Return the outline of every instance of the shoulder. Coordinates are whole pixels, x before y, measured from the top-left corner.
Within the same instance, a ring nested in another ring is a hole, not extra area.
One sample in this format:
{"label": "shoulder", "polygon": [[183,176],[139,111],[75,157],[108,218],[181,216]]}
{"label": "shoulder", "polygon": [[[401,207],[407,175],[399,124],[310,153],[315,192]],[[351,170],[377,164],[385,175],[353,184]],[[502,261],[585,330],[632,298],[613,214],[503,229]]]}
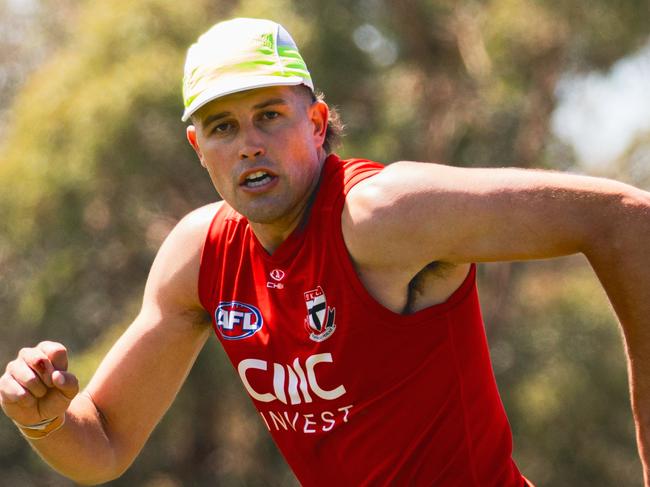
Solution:
{"label": "shoulder", "polygon": [[218,202],[203,206],[192,211],[183,217],[176,225],[169,234],[163,243],[159,251],[159,255],[173,254],[177,261],[179,256],[194,257],[200,256],[204,241],[212,221],[218,209],[222,206],[223,202]]}
{"label": "shoulder", "polygon": [[213,218],[223,202],[219,202],[204,206],[193,211],[184,216],[171,231],[159,249],[151,269],[145,293],[153,297],[164,297],[170,304],[177,303],[192,306],[198,305],[197,286],[202,249]]}
{"label": "shoulder", "polygon": [[409,212],[409,200],[413,200],[424,191],[444,193],[444,179],[448,177],[448,172],[457,169],[439,164],[421,162],[399,161],[388,165],[382,170],[358,183],[351,188],[346,197],[344,213],[344,219],[359,231],[373,230],[372,226],[379,224],[383,226],[402,221],[402,212]]}
{"label": "shoulder", "polygon": [[472,169],[427,162],[400,161],[388,165],[384,170],[354,186],[346,199],[341,221],[343,235],[350,254],[357,264],[373,268],[402,269],[409,274],[416,273],[431,262],[457,263],[455,251],[457,246],[466,244],[467,233],[460,232],[458,228],[474,227],[481,212],[496,213],[494,205],[486,195],[490,193],[491,180],[505,181],[492,169]]}
{"label": "shoulder", "polygon": [[204,237],[217,211],[224,205],[224,201],[219,201],[198,208],[188,213],[179,221],[174,230],[181,235],[188,236],[197,233],[203,233]]}
{"label": "shoulder", "polygon": [[[352,255],[362,261],[390,258],[389,249],[395,247],[390,244],[404,239],[405,224],[413,221],[413,216],[421,211],[417,206],[421,203],[418,195],[425,191],[430,194],[433,192],[444,193],[444,175],[450,167],[437,164],[405,161],[400,161],[388,165],[381,171],[355,185],[347,194],[342,216],[342,229],[346,243]],[[433,211],[430,216],[434,218]]]}
{"label": "shoulder", "polygon": [[365,179],[351,188],[346,199],[346,204],[349,209],[356,212],[361,216],[368,216],[379,211],[402,211],[397,203],[403,203],[424,189],[443,192],[450,178],[461,176],[455,173],[461,170],[455,167],[432,163],[405,161],[399,161],[390,164],[373,176]]}

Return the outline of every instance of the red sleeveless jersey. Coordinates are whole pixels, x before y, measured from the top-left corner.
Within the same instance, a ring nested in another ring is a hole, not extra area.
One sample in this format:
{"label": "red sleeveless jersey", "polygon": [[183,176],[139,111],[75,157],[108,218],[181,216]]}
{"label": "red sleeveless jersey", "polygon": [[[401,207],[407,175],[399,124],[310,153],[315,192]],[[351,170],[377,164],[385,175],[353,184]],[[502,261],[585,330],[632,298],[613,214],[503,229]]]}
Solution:
{"label": "red sleeveless jersey", "polygon": [[214,217],[203,250],[199,281],[200,300],[212,317],[214,329],[265,424],[299,481],[305,486],[432,485],[443,487],[523,487],[526,482],[511,459],[511,433],[493,376],[476,289],[474,265],[462,286],[445,302],[406,316],[394,313],[375,301],[360,282],[346,249],[341,230],[341,214],[346,194],[356,183],[379,172],[383,166],[365,160],[341,160],[331,155],[325,162],[315,199],[307,220],[271,255],[260,245],[245,218],[224,203]]}

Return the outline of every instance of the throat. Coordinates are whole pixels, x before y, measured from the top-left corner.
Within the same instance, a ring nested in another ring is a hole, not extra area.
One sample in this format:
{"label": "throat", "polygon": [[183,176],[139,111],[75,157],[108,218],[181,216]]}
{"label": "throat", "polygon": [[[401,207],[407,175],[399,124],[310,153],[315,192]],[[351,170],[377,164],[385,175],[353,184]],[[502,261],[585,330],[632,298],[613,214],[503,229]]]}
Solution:
{"label": "throat", "polygon": [[280,246],[295,233],[304,231],[310,219],[311,212],[317,191],[313,191],[305,206],[294,215],[285,218],[280,221],[271,223],[258,223],[249,221],[250,226],[258,241],[269,255],[273,255]]}
{"label": "throat", "polygon": [[292,232],[290,230],[287,234],[273,235],[269,235],[265,233],[262,237],[259,232],[256,232],[253,228],[253,232],[254,232],[257,239],[260,244],[269,255],[273,255],[282,244],[288,239]]}

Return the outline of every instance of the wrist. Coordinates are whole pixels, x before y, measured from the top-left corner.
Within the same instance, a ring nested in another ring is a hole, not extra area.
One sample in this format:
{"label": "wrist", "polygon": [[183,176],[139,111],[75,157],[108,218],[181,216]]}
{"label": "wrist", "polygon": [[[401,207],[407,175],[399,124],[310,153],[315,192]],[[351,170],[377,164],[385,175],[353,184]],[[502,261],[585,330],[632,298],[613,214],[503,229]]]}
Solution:
{"label": "wrist", "polygon": [[22,424],[14,420],[14,423],[24,437],[30,440],[36,440],[45,438],[62,427],[65,422],[65,413],[60,416],[41,421],[35,424],[27,425]]}

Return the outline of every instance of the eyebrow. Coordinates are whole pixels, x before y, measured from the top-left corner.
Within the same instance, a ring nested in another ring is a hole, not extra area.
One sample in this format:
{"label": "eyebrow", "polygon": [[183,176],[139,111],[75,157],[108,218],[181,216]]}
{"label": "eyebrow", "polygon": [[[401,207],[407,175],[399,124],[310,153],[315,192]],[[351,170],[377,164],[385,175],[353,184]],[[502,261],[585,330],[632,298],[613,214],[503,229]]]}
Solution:
{"label": "eyebrow", "polygon": [[201,122],[204,127],[208,125],[214,121],[229,116],[231,113],[227,111],[223,112],[207,116],[205,119],[204,118]]}
{"label": "eyebrow", "polygon": [[[265,108],[270,106],[277,105],[287,105],[288,103],[285,99],[281,98],[273,98],[259,103],[253,106],[253,109],[257,110]],[[215,121],[230,116],[232,112],[226,111],[213,114],[208,116],[202,120],[202,125],[206,126]]]}
{"label": "eyebrow", "polygon": [[282,98],[275,98],[264,101],[258,104],[254,105],[253,109],[259,109],[274,105],[286,105],[288,104],[286,100]]}

